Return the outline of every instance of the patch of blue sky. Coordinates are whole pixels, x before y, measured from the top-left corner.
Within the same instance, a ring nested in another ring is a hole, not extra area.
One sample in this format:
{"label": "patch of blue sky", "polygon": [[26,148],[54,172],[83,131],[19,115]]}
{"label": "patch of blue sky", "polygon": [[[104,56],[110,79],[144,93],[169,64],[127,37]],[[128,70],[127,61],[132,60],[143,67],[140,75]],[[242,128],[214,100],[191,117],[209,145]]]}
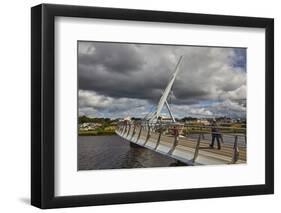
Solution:
{"label": "patch of blue sky", "polygon": [[246,72],[247,56],[246,58],[247,50],[246,48],[235,48],[233,49],[234,53],[234,57],[233,55],[231,62],[232,63],[231,65],[236,68],[241,68],[241,70]]}

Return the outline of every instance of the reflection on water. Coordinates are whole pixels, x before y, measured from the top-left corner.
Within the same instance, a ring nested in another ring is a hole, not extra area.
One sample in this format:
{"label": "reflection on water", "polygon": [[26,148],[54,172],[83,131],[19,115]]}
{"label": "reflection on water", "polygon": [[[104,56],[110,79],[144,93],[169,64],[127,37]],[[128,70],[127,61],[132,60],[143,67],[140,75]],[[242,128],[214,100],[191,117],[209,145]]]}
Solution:
{"label": "reflection on water", "polygon": [[139,146],[130,146],[130,142],[127,141],[116,135],[111,136],[78,136],[78,170],[108,169],[133,168],[161,167],[176,166],[182,166],[182,164],[173,159]]}

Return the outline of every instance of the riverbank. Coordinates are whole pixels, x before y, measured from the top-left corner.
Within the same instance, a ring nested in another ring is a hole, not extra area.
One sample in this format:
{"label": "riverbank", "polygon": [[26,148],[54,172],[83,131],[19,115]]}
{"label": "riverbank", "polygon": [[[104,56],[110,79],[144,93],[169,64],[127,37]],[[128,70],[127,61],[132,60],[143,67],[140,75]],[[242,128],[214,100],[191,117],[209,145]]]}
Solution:
{"label": "riverbank", "polygon": [[108,136],[115,135],[117,134],[113,131],[98,131],[92,130],[94,131],[80,131],[78,132],[78,136]]}

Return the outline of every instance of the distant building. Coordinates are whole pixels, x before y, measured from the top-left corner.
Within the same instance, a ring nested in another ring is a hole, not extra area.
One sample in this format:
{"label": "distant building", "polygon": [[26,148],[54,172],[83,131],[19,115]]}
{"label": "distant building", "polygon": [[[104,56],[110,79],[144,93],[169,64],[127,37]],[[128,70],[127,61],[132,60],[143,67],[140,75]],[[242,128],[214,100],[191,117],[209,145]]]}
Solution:
{"label": "distant building", "polygon": [[219,117],[221,118],[217,118],[217,123],[224,124],[230,124],[237,123],[237,120],[232,118],[226,117]]}
{"label": "distant building", "polygon": [[197,123],[203,125],[201,124],[206,125],[210,125],[210,122],[206,119],[197,119]]}
{"label": "distant building", "polygon": [[79,129],[83,131],[88,131],[95,130],[97,128],[102,126],[102,124],[98,123],[83,123],[79,125]]}

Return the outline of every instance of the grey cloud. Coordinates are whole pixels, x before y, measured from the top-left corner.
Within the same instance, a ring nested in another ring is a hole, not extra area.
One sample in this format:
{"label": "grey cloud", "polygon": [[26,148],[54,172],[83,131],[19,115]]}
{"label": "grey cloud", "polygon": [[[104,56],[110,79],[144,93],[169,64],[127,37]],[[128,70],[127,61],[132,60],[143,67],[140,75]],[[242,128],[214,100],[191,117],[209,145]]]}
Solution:
{"label": "grey cloud", "polygon": [[184,54],[184,59],[178,76],[173,87],[172,103],[178,105],[194,105],[204,101],[212,101],[237,100],[246,98],[246,70],[240,67],[232,67],[235,56],[235,52],[233,48],[219,48],[201,47],[181,46],[128,44],[112,43],[88,42],[79,42],[78,57],[78,66],[79,88],[81,90],[95,92],[96,95],[115,99],[142,100],[148,103],[156,103],[159,99],[180,56]]}
{"label": "grey cloud", "polygon": [[133,116],[135,113],[135,115],[139,115],[142,113],[147,112],[148,109],[150,105],[147,101],[138,99],[118,98],[114,98],[106,96],[100,95],[98,93],[91,91],[79,90],[79,114],[83,114],[87,115],[94,114],[102,117],[107,115],[111,115],[112,118],[117,112],[119,118],[120,114],[128,116],[129,115]]}
{"label": "grey cloud", "polygon": [[[135,45],[119,44],[117,45],[113,43],[101,43],[83,42],[79,42],[78,57],[79,64],[83,64],[85,66],[95,66],[103,68],[104,71],[117,72],[130,72],[140,70],[144,62],[141,57],[139,57],[138,53],[138,49]],[[81,47],[81,45],[88,46],[87,49],[85,47]]]}

